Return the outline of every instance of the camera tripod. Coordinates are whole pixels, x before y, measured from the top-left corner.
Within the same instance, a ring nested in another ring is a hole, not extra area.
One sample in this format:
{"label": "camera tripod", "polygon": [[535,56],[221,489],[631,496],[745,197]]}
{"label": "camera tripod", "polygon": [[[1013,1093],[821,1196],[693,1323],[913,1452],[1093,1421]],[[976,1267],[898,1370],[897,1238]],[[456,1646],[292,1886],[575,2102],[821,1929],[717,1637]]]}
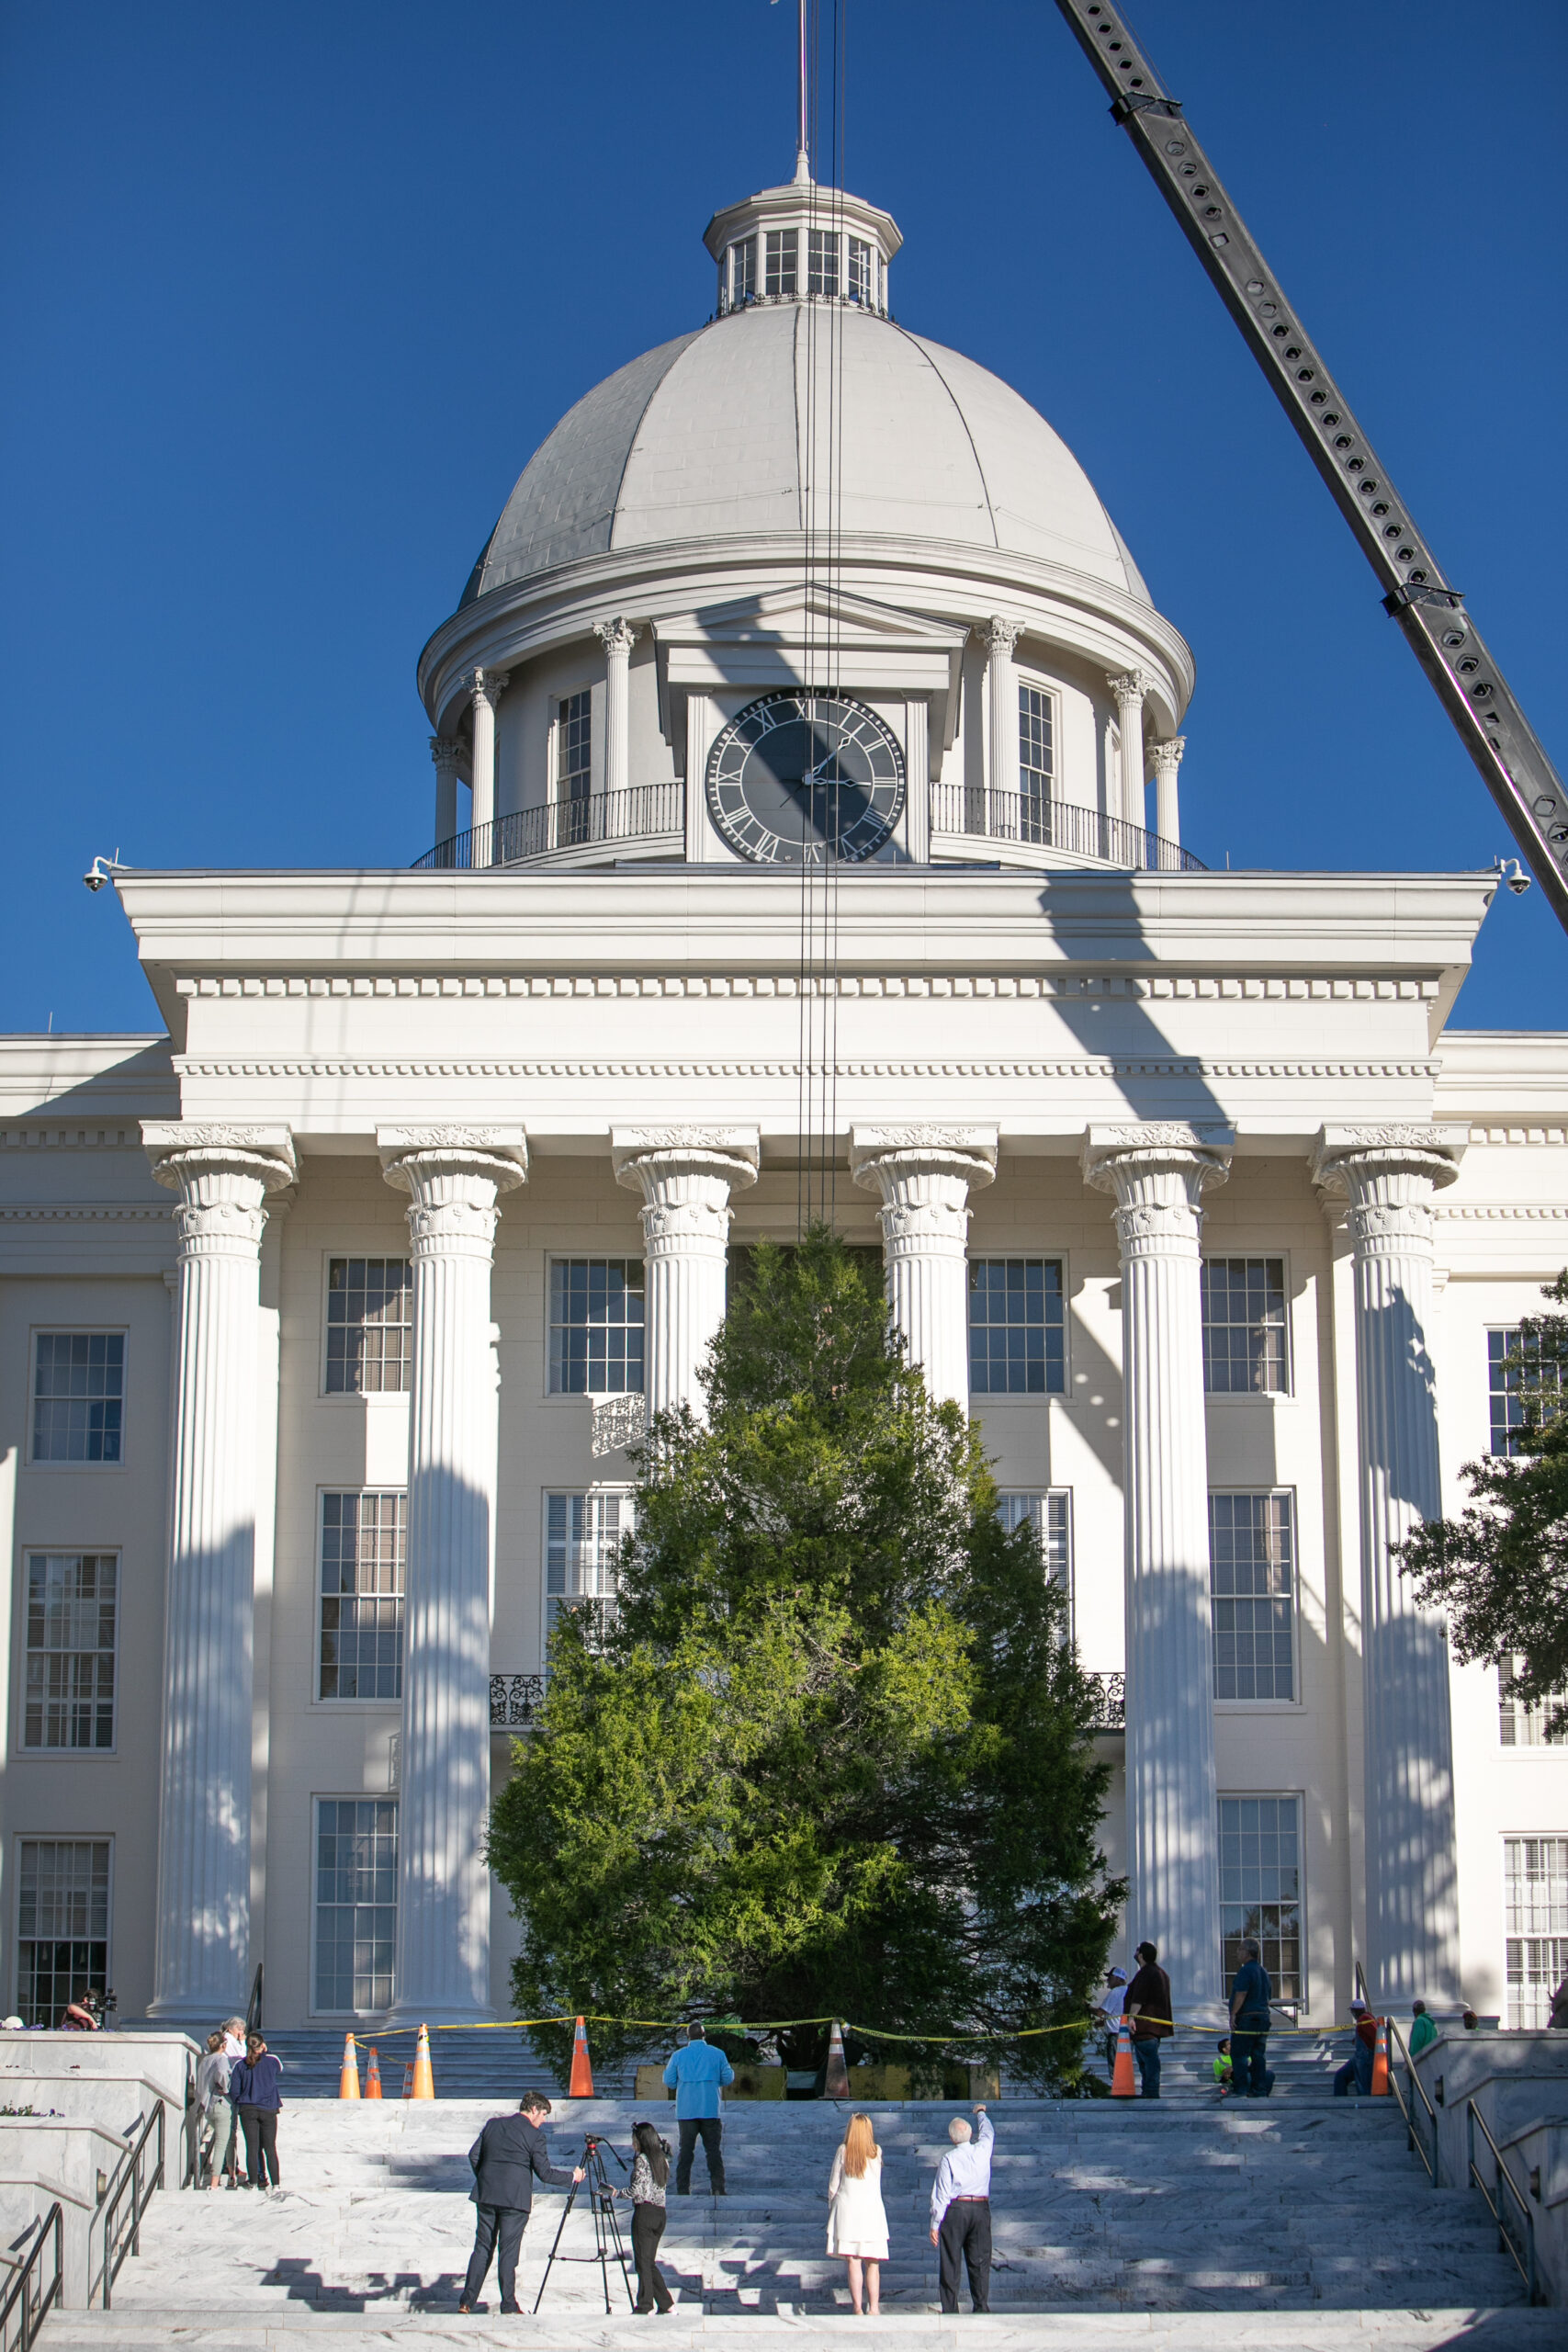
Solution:
{"label": "camera tripod", "polygon": [[[592,2133],[586,2137],[581,2160],[594,2224],[595,2250],[592,2256],[559,2256],[563,2260],[596,2261],[601,2267],[606,2315],[613,2312],[608,2273],[612,2250],[620,2266],[630,2305],[636,2307],[626,2245],[615,2207],[616,2193],[609,2179],[604,2160],[606,2148],[624,2173],[628,2167],[611,2143]],[[537,2314],[581,2183],[572,2183],[533,2308]]]}

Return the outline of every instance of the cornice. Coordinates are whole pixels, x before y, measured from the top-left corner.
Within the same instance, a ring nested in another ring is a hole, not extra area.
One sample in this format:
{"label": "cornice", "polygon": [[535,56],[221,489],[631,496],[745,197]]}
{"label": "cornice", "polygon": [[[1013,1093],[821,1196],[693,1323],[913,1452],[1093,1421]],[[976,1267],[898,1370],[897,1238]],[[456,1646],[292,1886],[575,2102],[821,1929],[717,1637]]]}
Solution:
{"label": "cornice", "polygon": [[166,1223],[174,1213],[175,1204],[172,1202],[152,1205],[141,1204],[0,1204],[0,1223],[22,1224],[133,1222],[140,1223]]}
{"label": "cornice", "polygon": [[[180,1057],[175,1066],[181,1079],[458,1079],[731,1078],[796,1079],[803,1066],[795,1059],[670,1057],[527,1059],[321,1056],[310,1057]],[[1427,1062],[1179,1058],[1135,1057],[944,1060],[837,1058],[834,1069],[842,1079],[1083,1079],[1087,1080],[1249,1078],[1263,1080],[1338,1079],[1425,1080],[1431,1075]]]}
{"label": "cornice", "polygon": [[[1440,991],[1438,980],[1266,975],[1017,974],[929,973],[821,976],[802,983],[795,973],[625,975],[553,974],[237,974],[183,976],[175,984],[178,997],[194,1000],[295,999],[665,998],[689,999],[834,997],[844,1000],[951,999],[1021,1000],[1106,998],[1134,1001],[1433,1001]],[[1435,1076],[1438,1063],[1422,1065]]]}

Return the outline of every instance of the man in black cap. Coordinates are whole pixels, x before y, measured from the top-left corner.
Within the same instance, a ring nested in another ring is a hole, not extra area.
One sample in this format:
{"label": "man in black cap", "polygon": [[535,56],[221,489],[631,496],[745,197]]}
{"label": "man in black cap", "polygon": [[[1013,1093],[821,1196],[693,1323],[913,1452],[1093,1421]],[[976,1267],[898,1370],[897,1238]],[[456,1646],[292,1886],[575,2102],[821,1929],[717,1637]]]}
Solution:
{"label": "man in black cap", "polygon": [[515,2272],[522,2239],[531,2208],[534,2177],[551,2188],[564,2188],[582,2182],[583,2168],[570,2171],[551,2166],[542,2123],[552,2109],[549,2098],[535,2090],[525,2097],[518,2114],[491,2118],[468,2153],[476,2178],[470,2197],[478,2208],[475,2243],[458,2310],[469,2314],[499,2246],[498,2266],[502,2313],[516,2313]]}

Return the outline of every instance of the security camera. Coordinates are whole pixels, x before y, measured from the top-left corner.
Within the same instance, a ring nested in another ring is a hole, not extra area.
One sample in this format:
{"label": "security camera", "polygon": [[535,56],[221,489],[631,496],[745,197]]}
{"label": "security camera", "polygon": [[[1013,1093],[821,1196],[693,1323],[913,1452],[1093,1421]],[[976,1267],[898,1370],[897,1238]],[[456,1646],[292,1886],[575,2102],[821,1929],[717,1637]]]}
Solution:
{"label": "security camera", "polygon": [[118,865],[118,851],[113,858],[107,860],[100,854],[95,857],[91,865],[82,878],[86,888],[95,893],[100,890],[112,876],[113,870]]}
{"label": "security camera", "polygon": [[1515,896],[1523,896],[1531,888],[1531,877],[1526,874],[1517,859],[1504,859],[1500,857],[1495,861],[1495,868],[1499,877]]}

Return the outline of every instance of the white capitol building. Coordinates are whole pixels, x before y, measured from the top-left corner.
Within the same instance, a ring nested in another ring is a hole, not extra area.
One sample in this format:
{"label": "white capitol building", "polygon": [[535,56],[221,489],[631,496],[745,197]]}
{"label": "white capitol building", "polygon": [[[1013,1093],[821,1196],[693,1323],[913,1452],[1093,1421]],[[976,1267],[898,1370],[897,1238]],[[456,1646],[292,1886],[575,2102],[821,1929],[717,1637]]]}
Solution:
{"label": "white capitol building", "polygon": [[1181,843],[1179,772],[1193,662],[1077,461],[1029,402],[970,360],[894,322],[898,232],[887,214],[797,178],[716,217],[716,313],[591,390],[532,458],[418,673],[434,755],[434,848],[416,865],[361,871],[116,872],[158,1017],[152,1034],[0,1040],[0,1490],[8,1562],[0,2006],[50,2020],[73,1989],[113,1984],[123,2013],[208,2021],[240,2005],[264,1960],[269,2022],[506,2016],[515,1926],[481,1859],[487,1804],[538,1692],[552,1611],[604,1586],[645,1408],[687,1397],[724,1306],[728,1256],[824,1199],[847,1238],[884,1250],[895,1312],[931,1385],[978,1418],[1010,1514],[1034,1516],[1105,1701],[1108,1858],[1133,1881],[1125,1944],[1152,1933],[1187,2007],[1218,1996],[1225,1939],[1260,1931],[1279,1990],[1312,2022],[1343,2016],[1357,1963],[1390,2004],[1458,1999],[1528,2024],[1568,1962],[1568,1763],[1492,1668],[1457,1669],[1389,1556],[1413,1519],[1458,1505],[1460,1464],[1507,1440],[1505,1338],[1568,1257],[1568,1035],[1447,1029],[1496,876],[1209,872]]}

